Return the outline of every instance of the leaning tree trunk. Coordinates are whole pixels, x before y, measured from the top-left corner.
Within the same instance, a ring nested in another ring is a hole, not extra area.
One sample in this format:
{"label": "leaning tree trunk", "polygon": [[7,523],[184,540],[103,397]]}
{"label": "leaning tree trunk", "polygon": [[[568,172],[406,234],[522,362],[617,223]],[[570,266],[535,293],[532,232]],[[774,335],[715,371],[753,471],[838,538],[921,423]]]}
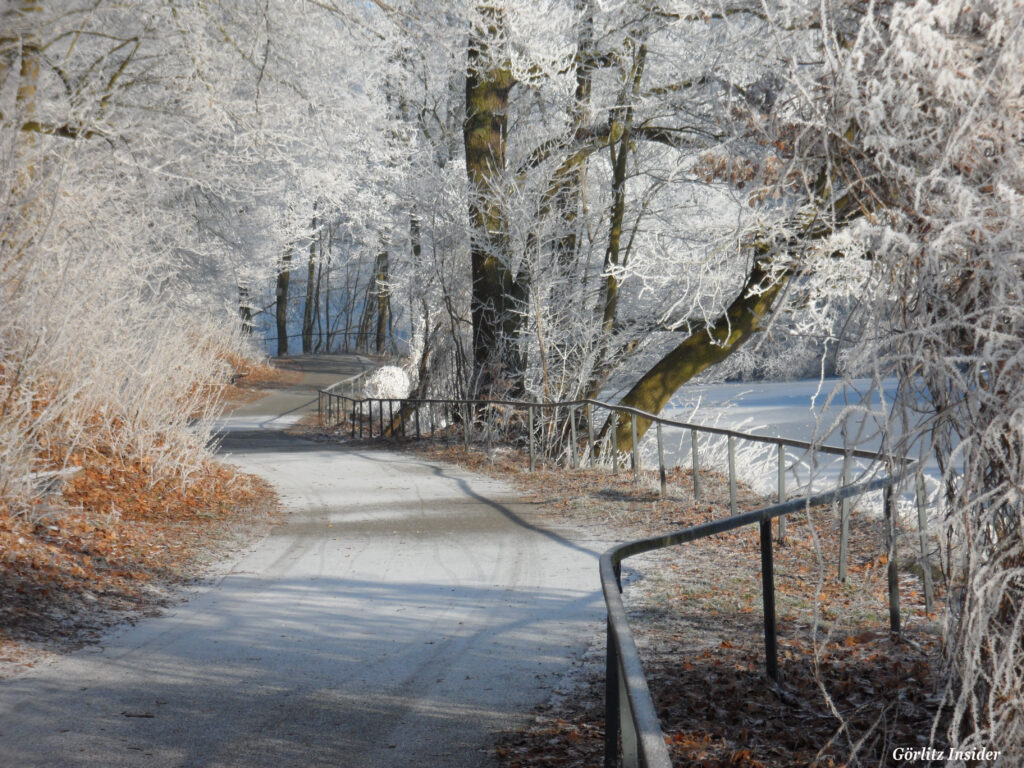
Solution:
{"label": "leaning tree trunk", "polygon": [[[636,408],[652,413],[659,413],[682,385],[709,367],[722,361],[738,349],[761,328],[791,273],[773,274],[768,271],[764,262],[756,260],[740,293],[713,325],[693,333],[667,354],[639,380],[618,404]],[[631,424],[627,419],[619,423],[615,437],[615,443],[619,450],[628,450],[631,445]],[[637,437],[642,436],[650,426],[650,419],[637,418]]]}

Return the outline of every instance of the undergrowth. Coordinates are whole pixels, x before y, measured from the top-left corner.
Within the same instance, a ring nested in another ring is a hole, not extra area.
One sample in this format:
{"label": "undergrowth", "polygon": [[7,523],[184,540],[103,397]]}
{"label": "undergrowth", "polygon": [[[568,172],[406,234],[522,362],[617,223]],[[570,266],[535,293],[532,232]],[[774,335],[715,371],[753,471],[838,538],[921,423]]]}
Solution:
{"label": "undergrowth", "polygon": [[[155,605],[168,585],[195,575],[199,554],[228,533],[237,521],[263,518],[274,495],[266,484],[213,461],[212,425],[228,400],[246,399],[256,388],[281,380],[240,333],[229,326],[192,318],[155,303],[127,299],[107,305],[90,296],[71,296],[71,306],[40,301],[40,284],[0,285],[0,303],[11,322],[0,328],[0,661],[18,662],[27,642],[36,646],[81,642],[98,633],[112,615]],[[51,286],[59,294],[75,294],[67,281]],[[32,275],[32,266],[17,262],[8,267]],[[73,322],[67,314],[81,312]]]}

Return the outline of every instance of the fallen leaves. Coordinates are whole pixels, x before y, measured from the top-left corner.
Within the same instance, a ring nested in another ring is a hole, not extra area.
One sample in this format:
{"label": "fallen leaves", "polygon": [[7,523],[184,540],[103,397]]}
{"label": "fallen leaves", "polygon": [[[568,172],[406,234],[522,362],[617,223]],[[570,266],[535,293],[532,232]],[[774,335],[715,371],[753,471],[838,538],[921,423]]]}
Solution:
{"label": "fallen leaves", "polygon": [[216,462],[206,462],[199,473],[186,478],[176,475],[154,477],[145,461],[124,461],[102,450],[72,455],[70,463],[84,468],[65,486],[61,506],[36,515],[14,515],[0,509],[0,650],[16,655],[19,642],[80,643],[98,635],[106,623],[104,612],[149,610],[166,602],[166,586],[198,576],[200,555],[242,526],[267,519],[275,504],[274,491],[263,481]]}
{"label": "fallen leaves", "polygon": [[[929,734],[941,696],[937,661],[939,639],[915,583],[901,588],[904,614],[915,642],[903,642],[890,636],[886,622],[885,556],[878,551],[882,538],[876,520],[854,514],[847,583],[835,580],[839,526],[830,508],[790,517],[786,543],[774,546],[781,683],[772,685],[765,678],[758,532],[753,526],[647,556],[649,560],[632,564],[643,577],[626,588],[627,607],[674,765],[692,768],[833,768],[886,763],[886,749],[895,744],[916,746]],[[689,471],[677,469],[669,474],[669,498],[661,499],[653,474],[635,485],[628,474],[559,469],[527,472],[525,457],[513,451],[466,452],[457,444],[415,443],[415,450],[517,483],[542,513],[572,523],[608,527],[608,536],[619,540],[655,534],[705,522],[728,514],[728,483],[715,473],[701,472],[704,501],[695,504]],[[501,735],[496,753],[504,768],[589,768],[603,765],[603,677],[597,674],[558,704],[555,717],[546,706],[524,728]],[[740,512],[768,502],[740,487]]]}

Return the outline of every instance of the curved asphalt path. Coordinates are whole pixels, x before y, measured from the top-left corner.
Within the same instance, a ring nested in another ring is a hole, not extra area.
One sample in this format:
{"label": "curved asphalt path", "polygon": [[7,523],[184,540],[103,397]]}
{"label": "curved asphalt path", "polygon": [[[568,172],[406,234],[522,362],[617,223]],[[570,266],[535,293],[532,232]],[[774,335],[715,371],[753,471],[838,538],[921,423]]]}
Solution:
{"label": "curved asphalt path", "polygon": [[13,680],[0,681],[0,766],[186,766],[190,768],[312,766],[493,766],[493,737],[547,698],[574,655],[584,650],[603,614],[595,559],[603,543],[574,541],[568,533],[543,526],[502,483],[408,455],[376,450],[354,450],[284,435],[279,429],[315,405],[315,389],[363,365],[353,357],[294,361],[308,373],[300,386],[243,407],[226,420],[222,449],[235,463],[274,482],[291,514],[187,603]]}

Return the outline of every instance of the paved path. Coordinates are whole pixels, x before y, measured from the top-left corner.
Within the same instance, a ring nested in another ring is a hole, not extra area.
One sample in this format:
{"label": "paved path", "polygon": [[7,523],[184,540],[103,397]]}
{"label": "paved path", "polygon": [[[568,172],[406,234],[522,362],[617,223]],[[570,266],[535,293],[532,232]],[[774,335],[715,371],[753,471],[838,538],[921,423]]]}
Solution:
{"label": "paved path", "polygon": [[292,514],[212,584],[175,609],[21,677],[0,683],[0,766],[186,766],[199,768],[278,766],[492,766],[492,737],[545,699],[574,654],[582,651],[603,616],[595,563],[599,543],[581,545],[537,522],[507,485],[394,452],[349,450],[284,435],[276,429],[316,402],[312,385],[334,380],[352,361],[343,359],[304,379],[304,386],[248,405],[230,418],[222,450],[243,467],[271,479]]}

